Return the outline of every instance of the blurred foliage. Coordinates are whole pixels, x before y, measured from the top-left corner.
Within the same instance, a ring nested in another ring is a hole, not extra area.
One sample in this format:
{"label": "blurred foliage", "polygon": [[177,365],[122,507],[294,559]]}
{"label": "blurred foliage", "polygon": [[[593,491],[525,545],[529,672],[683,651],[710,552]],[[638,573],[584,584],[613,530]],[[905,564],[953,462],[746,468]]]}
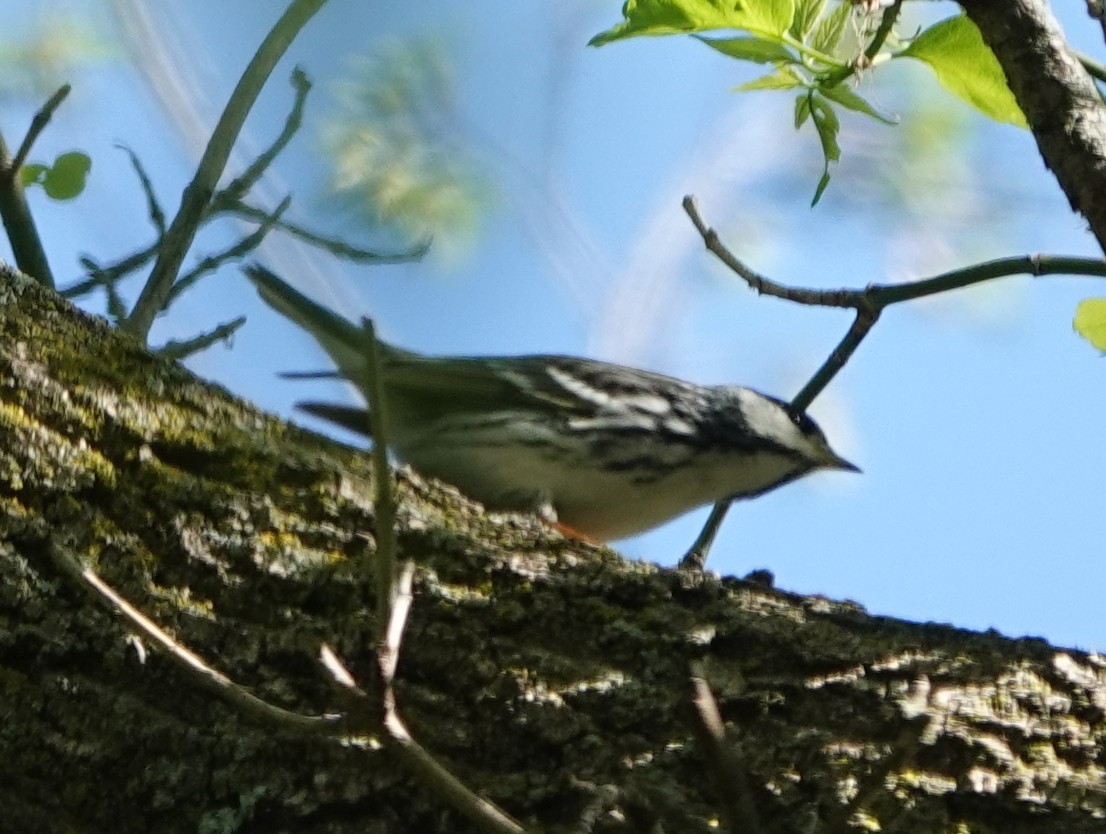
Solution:
{"label": "blurred foliage", "polygon": [[456,106],[457,98],[450,61],[440,40],[423,37],[407,41],[392,41],[354,62],[350,76],[335,87],[340,111],[323,125],[323,141],[331,167],[329,185],[331,194],[374,227],[384,223],[398,230],[408,244],[433,239],[435,252],[453,254],[468,247],[477,236],[493,197],[488,177],[466,141]]}
{"label": "blurred foliage", "polygon": [[105,60],[116,57],[116,52],[109,42],[97,32],[89,19],[83,16],[79,7],[64,12],[58,11],[41,14],[31,26],[8,27],[8,32],[18,31],[18,37],[0,39],[0,96],[40,96],[48,94],[67,81],[71,81],[79,66],[91,61]]}

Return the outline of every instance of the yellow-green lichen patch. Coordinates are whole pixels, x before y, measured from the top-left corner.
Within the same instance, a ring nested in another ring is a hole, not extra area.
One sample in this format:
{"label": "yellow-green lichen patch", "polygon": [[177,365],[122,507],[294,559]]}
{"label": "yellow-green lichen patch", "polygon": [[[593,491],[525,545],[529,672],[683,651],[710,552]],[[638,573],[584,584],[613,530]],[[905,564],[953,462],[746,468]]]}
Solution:
{"label": "yellow-green lichen patch", "polygon": [[18,450],[21,463],[17,469],[10,465],[5,467],[8,483],[14,488],[24,488],[29,482],[45,488],[68,492],[79,491],[98,481],[110,486],[115,482],[115,469],[112,463],[82,437],[72,439],[35,420],[20,407],[9,403],[0,403],[0,432],[5,448]]}

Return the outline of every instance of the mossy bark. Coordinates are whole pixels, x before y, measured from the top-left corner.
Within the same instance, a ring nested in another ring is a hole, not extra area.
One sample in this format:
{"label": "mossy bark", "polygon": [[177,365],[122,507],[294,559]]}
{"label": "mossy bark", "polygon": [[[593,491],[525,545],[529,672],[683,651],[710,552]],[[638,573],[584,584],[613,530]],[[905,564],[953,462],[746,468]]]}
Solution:
{"label": "mossy bark", "polygon": [[[1,270],[0,295],[0,829],[7,831],[220,832],[445,832],[473,827],[399,767],[386,748],[266,726],[214,695],[103,607],[50,556],[60,548],[75,555],[210,664],[276,705],[309,713],[335,712],[343,702],[316,658],[324,641],[365,681],[371,678],[374,593],[364,574],[374,548],[370,468],[366,457],[272,418],[142,348],[14,272]],[[531,518],[486,515],[452,490],[400,476],[399,546],[419,567],[397,684],[400,708],[414,734],[468,785],[535,829],[577,831],[586,816],[598,831],[711,832],[721,806],[693,728],[688,669],[698,662],[719,700],[733,754],[764,831],[841,830],[849,825],[905,831],[1101,832],[1106,798],[1103,749],[1106,676],[1101,659],[1043,643],[869,616],[852,604],[795,596],[741,580],[695,579],[562,538]]]}

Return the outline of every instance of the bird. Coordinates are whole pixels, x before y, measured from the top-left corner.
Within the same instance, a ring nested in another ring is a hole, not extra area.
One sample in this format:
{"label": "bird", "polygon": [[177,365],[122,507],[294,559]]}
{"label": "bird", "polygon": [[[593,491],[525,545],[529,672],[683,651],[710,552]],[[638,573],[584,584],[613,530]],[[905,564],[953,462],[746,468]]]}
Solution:
{"label": "bird", "polygon": [[[492,511],[530,511],[569,535],[599,543],[635,536],[702,505],[725,499],[752,498],[818,470],[861,471],[833,450],[815,420],[780,399],[740,385],[701,385],[658,373],[592,359],[559,355],[429,357],[378,341],[379,366],[388,427],[387,445],[395,456],[422,474],[451,484]],[[366,358],[367,331],[308,298],[258,263],[243,267],[265,302],[312,334],[337,365],[337,371],[323,373],[347,379],[364,393],[372,374]],[[299,409],[362,435],[370,432],[365,408],[318,402],[301,402]]]}

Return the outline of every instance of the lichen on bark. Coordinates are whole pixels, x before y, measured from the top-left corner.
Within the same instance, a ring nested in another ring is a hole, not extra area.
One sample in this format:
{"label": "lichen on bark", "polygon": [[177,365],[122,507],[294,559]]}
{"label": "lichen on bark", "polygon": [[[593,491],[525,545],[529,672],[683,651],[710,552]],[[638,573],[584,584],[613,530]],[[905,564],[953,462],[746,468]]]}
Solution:
{"label": "lichen on bark", "polygon": [[[136,636],[50,561],[48,544],[65,547],[212,665],[274,704],[313,714],[336,711],[343,701],[316,659],[324,641],[370,686],[374,595],[362,568],[374,549],[370,467],[365,456],[264,414],[134,343],[8,269],[0,282],[0,827],[25,831],[462,831],[470,827],[370,741],[299,734],[259,723],[217,698]],[[468,785],[529,825],[568,831],[585,812],[596,816],[595,831],[636,831],[656,822],[668,831],[713,831],[720,804],[692,729],[688,677],[693,664],[706,675],[720,704],[732,747],[767,831],[797,831],[815,815],[829,828],[851,824],[914,831],[1100,831],[1106,793],[1101,757],[1106,678],[1100,658],[1038,642],[870,617],[855,605],[787,594],[751,582],[684,575],[563,538],[531,517],[489,515],[451,489],[400,473],[400,554],[417,562],[416,597],[397,678],[400,709],[416,736]]]}

